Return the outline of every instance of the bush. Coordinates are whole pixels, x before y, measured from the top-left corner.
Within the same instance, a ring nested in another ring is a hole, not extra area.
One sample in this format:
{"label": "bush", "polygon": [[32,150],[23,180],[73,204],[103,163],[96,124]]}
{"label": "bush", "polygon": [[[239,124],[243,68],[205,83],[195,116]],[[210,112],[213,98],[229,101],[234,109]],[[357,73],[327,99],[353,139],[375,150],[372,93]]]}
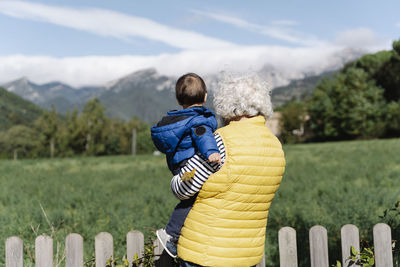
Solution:
{"label": "bush", "polygon": [[400,101],[396,102],[392,102],[388,104],[386,118],[386,126],[387,136],[395,137],[400,136]]}
{"label": "bush", "polygon": [[312,96],[308,109],[310,116],[310,125],[316,140],[342,140],[358,138],[374,138],[383,136],[385,129],[384,113],[385,111],[385,102],[383,98],[383,89],[375,85],[374,81],[369,79],[365,71],[355,68],[348,68],[345,73],[340,73],[332,80],[325,80],[318,85]]}
{"label": "bush", "polygon": [[307,117],[307,115],[305,103],[301,102],[291,102],[279,109],[281,113],[281,118],[279,128],[280,126],[281,132],[280,137],[284,143],[296,143],[301,142],[305,140],[304,133],[304,129]]}

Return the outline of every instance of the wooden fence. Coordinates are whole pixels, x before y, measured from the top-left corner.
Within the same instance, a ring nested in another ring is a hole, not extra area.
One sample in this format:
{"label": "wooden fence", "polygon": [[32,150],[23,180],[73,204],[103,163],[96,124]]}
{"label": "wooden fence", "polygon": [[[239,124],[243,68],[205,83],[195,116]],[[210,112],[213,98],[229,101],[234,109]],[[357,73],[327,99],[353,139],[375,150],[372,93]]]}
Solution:
{"label": "wooden fence", "polygon": [[[391,230],[389,226],[380,222],[374,226],[373,231],[375,262],[375,267],[393,267]],[[309,232],[310,246],[311,267],[329,267],[328,251],[327,232],[325,228],[317,225],[312,227]],[[280,267],[298,267],[297,253],[296,231],[290,227],[284,227],[279,230],[278,237],[279,241]],[[73,233],[68,235],[66,239],[65,250],[65,267],[81,267],[84,265],[83,242],[83,238],[78,234]],[[51,237],[44,235],[39,235],[35,241],[35,267],[49,267],[53,266],[53,241]],[[106,263],[113,255],[113,239],[112,235],[106,232],[101,232],[95,238],[95,260],[96,266],[104,267]],[[359,232],[357,227],[348,223],[341,228],[342,260],[343,266],[347,266],[351,245],[360,251],[359,240]],[[23,267],[23,241],[18,237],[14,236],[6,239],[6,267]],[[141,256],[144,252],[144,237],[142,233],[138,231],[131,231],[126,235],[127,249],[127,259],[132,260],[135,254]],[[156,239],[154,251],[156,266],[169,267],[173,262]],[[256,266],[258,267],[265,266],[265,258]]]}

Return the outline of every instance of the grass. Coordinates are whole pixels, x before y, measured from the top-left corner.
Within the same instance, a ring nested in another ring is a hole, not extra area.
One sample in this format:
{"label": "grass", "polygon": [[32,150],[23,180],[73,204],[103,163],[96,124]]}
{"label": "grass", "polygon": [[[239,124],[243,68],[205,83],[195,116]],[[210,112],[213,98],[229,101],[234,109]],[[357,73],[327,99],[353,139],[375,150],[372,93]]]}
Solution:
{"label": "grass", "polygon": [[[164,157],[147,156],[116,156],[112,157],[24,160],[18,161],[0,160],[0,236],[3,241],[9,236],[18,235],[24,240],[26,259],[26,266],[32,263],[34,238],[38,234],[45,233],[54,237],[55,241],[63,245],[65,236],[70,232],[80,233],[84,238],[85,260],[90,260],[94,251],[94,236],[101,231],[110,232],[114,238],[115,256],[122,256],[125,252],[125,234],[132,229],[143,231],[147,237],[152,235],[146,227],[160,228],[165,225],[174,206],[178,202],[169,190],[170,174],[166,166]],[[287,162],[287,167],[284,178],[270,210],[267,232],[266,255],[267,266],[277,266],[279,260],[277,248],[277,233],[280,227],[291,226],[296,229],[299,252],[299,266],[309,266],[308,237],[308,228],[319,223],[327,228],[330,252],[330,264],[340,258],[340,227],[348,222],[358,226],[363,239],[371,238],[371,230],[374,224],[380,221],[378,216],[399,198],[400,189],[398,182],[400,175],[400,139],[380,140],[292,145],[284,146]],[[42,207],[54,229],[53,233],[40,206]],[[4,242],[0,242],[0,255],[4,255]],[[4,266],[4,258],[0,256],[0,265]]]}
{"label": "grass", "polygon": [[[160,228],[166,222],[174,206],[177,202],[169,191],[170,174],[162,157],[144,156],[131,157],[127,156],[84,158],[45,160],[0,161],[0,235],[3,240],[12,235],[19,235],[24,241],[24,246],[34,245],[35,232],[31,228],[38,229],[38,234],[44,233],[51,235],[51,229],[41,209],[41,204],[55,230],[57,237],[63,240],[69,232],[81,233],[85,241],[85,259],[90,260],[94,247],[94,238],[97,233],[104,231],[109,232],[113,235],[116,249],[116,255],[124,255],[125,237],[128,231],[135,229],[139,230],[149,235],[149,231],[146,227]],[[4,256],[4,242],[0,242],[0,254]],[[4,265],[4,259],[0,256],[0,263]]]}
{"label": "grass", "polygon": [[340,142],[317,144],[305,144],[286,146],[287,168],[280,188],[272,205],[267,230],[267,256],[268,266],[276,266],[276,262],[279,260],[277,252],[277,232],[280,227],[290,226],[296,229],[299,252],[299,266],[309,266],[308,231],[312,226],[318,224],[327,228],[328,232],[330,263],[335,263],[335,259],[341,259],[340,244],[340,228],[345,224],[355,224],[360,230],[361,239],[368,241],[372,239],[372,226],[380,221],[379,215],[382,215],[384,210],[391,207],[400,196],[400,188],[398,184],[400,176],[400,158],[397,154],[400,150],[400,138],[391,140],[380,140]]}

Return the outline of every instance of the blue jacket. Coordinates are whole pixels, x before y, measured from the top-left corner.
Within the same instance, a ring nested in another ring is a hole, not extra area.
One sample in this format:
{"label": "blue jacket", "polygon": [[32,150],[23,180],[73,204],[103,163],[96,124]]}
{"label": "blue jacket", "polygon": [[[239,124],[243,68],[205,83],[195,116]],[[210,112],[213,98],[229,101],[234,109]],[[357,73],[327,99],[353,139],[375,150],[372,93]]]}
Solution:
{"label": "blue jacket", "polygon": [[193,156],[198,151],[207,159],[210,155],[216,152],[219,153],[218,147],[214,138],[213,133],[217,128],[217,123],[214,112],[204,107],[192,107],[192,108],[175,111],[169,111],[165,117],[163,117],[161,121],[151,127],[151,134],[153,142],[159,151],[166,154],[167,161],[169,169],[175,174],[180,162]]}

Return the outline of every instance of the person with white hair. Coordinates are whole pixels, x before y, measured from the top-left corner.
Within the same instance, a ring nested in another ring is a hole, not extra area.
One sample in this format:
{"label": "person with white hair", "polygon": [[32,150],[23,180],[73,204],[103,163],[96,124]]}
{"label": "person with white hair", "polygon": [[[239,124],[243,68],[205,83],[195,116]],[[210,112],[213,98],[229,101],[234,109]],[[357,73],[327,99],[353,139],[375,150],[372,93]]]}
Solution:
{"label": "person with white hair", "polygon": [[173,177],[171,184],[172,191],[180,199],[187,199],[197,194],[195,201],[184,223],[178,243],[178,256],[180,260],[180,266],[186,267],[197,266],[254,266],[260,262],[264,254],[265,235],[267,222],[268,211],[275,193],[279,186],[285,169],[285,159],[281,144],[274,134],[266,127],[266,119],[272,115],[272,106],[270,98],[270,87],[255,74],[238,76],[226,75],[219,81],[217,90],[215,90],[214,103],[216,113],[222,117],[226,125],[215,132],[215,136],[221,156],[222,167],[217,170],[212,168],[207,160],[197,154],[190,158],[179,174]]}

